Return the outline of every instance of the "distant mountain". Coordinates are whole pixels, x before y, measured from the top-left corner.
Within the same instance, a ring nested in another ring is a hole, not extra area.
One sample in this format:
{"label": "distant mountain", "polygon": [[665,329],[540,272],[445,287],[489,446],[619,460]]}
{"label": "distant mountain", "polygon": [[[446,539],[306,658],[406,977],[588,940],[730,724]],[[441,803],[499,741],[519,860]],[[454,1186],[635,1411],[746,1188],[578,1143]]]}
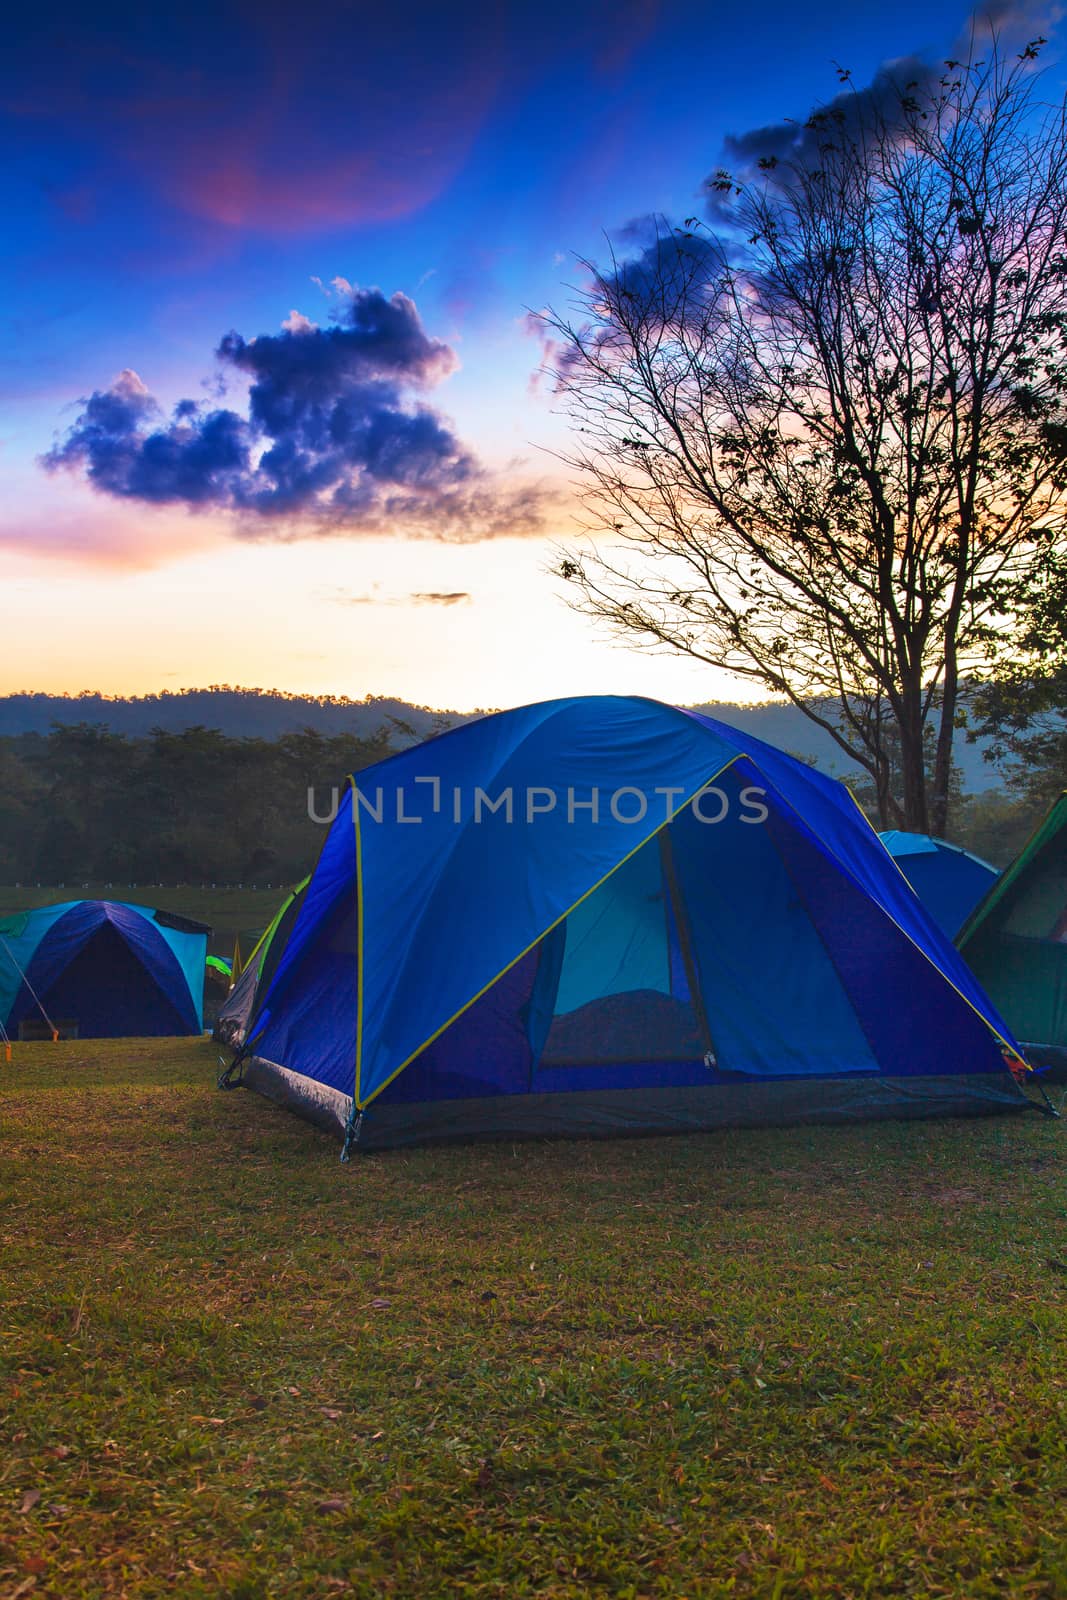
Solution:
{"label": "distant mountain", "polygon": [[[308,726],[325,735],[348,733],[367,738],[384,724],[395,723],[395,744],[413,743],[484,713],[437,710],[387,697],[369,696],[362,700],[292,695],[276,691],[218,686],[118,699],[91,692],[68,696],[24,692],[0,698],[0,735],[47,733],[53,723],[105,723],[111,730],[134,737],[146,735],[154,726],[173,731],[199,725],[216,728],[228,736],[272,739]],[[794,707],[775,703],[748,706],[725,702],[708,702],[694,708],[803,758],[813,759],[821,770],[842,778],[856,771],[831,738]],[[995,767],[983,760],[981,743],[971,744],[960,734],[955,753],[966,790],[976,792],[998,787],[1002,783]]]}
{"label": "distant mountain", "polygon": [[[860,769],[848,759],[832,737],[794,706],[776,703],[747,706],[725,703],[710,703],[693,708],[754,735],[768,743],[804,759],[812,759],[819,769],[835,777],[842,778],[858,775]],[[983,753],[989,741],[968,742],[963,732],[956,736],[954,759],[962,774],[962,787],[965,792],[977,793],[1003,786],[1003,779],[995,766],[985,760]]]}
{"label": "distant mountain", "polygon": [[0,697],[0,735],[49,732],[53,722],[105,724],[111,731],[132,737],[145,736],[156,726],[173,733],[196,725],[217,729],[228,736],[271,739],[309,727],[326,736],[348,734],[364,737],[395,720],[412,731],[406,736],[398,729],[397,744],[419,740],[479,713],[444,712],[387,697],[369,696],[362,700],[292,695],[278,691],[222,686],[123,698],[88,692],[68,696],[29,692]]}
{"label": "distant mountain", "polygon": [[860,769],[848,761],[844,753],[832,738],[796,708],[788,704],[768,703],[750,706],[730,703],[709,702],[692,708],[751,734],[767,743],[804,759],[811,760],[823,771],[839,777],[853,774]]}

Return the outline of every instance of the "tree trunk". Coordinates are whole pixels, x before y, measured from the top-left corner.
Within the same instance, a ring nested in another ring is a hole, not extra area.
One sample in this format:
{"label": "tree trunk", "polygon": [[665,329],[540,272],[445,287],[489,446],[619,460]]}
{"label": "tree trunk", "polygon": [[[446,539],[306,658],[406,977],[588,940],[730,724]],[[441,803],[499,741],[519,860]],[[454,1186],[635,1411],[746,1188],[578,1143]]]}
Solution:
{"label": "tree trunk", "polygon": [[950,659],[946,671],[942,698],[929,810],[930,830],[937,837],[945,838],[949,819],[950,791],[956,710],[958,699],[958,675],[954,661]]}
{"label": "tree trunk", "polygon": [[928,822],[922,711],[922,686],[916,677],[904,685],[899,725],[903,826],[905,830],[918,833],[928,833]]}
{"label": "tree trunk", "polygon": [[882,753],[876,759],[876,797],[879,820],[879,829],[883,831],[898,827],[902,824],[901,810],[892,793],[892,779],[891,764]]}

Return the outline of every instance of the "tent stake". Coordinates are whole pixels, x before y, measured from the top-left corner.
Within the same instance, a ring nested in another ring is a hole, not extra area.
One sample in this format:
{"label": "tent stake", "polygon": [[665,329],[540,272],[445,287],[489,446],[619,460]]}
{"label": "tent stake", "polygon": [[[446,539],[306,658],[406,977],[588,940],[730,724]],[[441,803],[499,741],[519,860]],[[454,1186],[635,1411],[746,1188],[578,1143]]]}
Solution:
{"label": "tent stake", "polygon": [[351,1150],[359,1141],[363,1120],[363,1111],[357,1112],[354,1105],[347,1124],[340,1159],[341,1163],[346,1163],[350,1160]]}

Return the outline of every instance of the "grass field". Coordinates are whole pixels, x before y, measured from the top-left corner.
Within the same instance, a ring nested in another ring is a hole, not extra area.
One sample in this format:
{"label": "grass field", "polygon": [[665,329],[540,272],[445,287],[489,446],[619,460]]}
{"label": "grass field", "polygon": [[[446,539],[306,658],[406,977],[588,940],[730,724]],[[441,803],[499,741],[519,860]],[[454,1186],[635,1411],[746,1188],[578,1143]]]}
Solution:
{"label": "grass field", "polygon": [[289,891],[288,884],[267,889],[247,888],[202,888],[196,885],[179,887],[87,884],[58,887],[0,886],[0,918],[40,906],[84,898],[120,900],[173,912],[208,924],[213,930],[209,946],[210,952],[228,957],[232,952],[235,936],[239,936],[246,955]]}
{"label": "grass field", "polygon": [[341,1168],[335,1143],[249,1093],[214,1090],[214,1052],[200,1040],[21,1046],[0,1074],[2,1287],[0,1291],[0,1596],[133,1597],[557,1597],[1067,1597],[1067,1243],[1063,1124],[1037,1117],[727,1133],[660,1140],[456,1147],[361,1158]]}

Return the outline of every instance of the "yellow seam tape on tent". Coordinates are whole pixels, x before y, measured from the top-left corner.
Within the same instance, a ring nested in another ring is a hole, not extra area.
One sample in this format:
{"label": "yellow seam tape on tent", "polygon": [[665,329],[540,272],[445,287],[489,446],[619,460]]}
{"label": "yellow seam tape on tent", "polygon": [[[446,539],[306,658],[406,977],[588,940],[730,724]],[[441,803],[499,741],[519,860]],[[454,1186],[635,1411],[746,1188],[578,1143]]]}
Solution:
{"label": "yellow seam tape on tent", "polygon": [[[242,966],[240,976],[251,968],[276,929],[281,917],[290,904],[293,897],[291,893],[265,929],[251,951],[247,960]],[[257,966],[256,982],[258,986],[259,978],[259,967],[261,960]],[[231,990],[236,981],[231,974]]]}
{"label": "yellow seam tape on tent", "polygon": [[[905,938],[941,975],[954,991],[1014,1057],[1019,1052],[958,987],[951,978],[916,942],[885,907],[881,906],[882,911]],[[842,784],[859,814],[879,843],[880,848],[893,859],[893,863],[915,897],[919,898],[906,876],[879,838],[877,831],[847,784]]]}
{"label": "yellow seam tape on tent", "polygon": [[[634,855],[654,838],[707,787],[739,761],[746,758],[760,772],[759,763],[743,750],[709,776],[657,827],[508,963],[400,1064],[364,1102],[359,1099],[362,1051],[363,971],[363,914],[361,837],[358,819],[358,801],[354,791],[353,797],[356,837],[357,927],[357,1016],[356,1105],[361,1111],[389,1086],[419,1054],[438,1038],[544,938],[571,914]],[[934,967],[957,995],[1013,1056],[1017,1051],[937,964],[916,942],[883,905],[880,909],[908,942]],[[863,821],[885,853],[889,855],[872,824],[848,785],[842,782],[843,787]],[[894,859],[893,863],[907,884],[907,879]],[[350,780],[355,792],[355,779]]]}
{"label": "yellow seam tape on tent", "polygon": [[921,898],[900,865],[898,859],[884,844],[878,831],[859,803],[848,784],[841,780],[836,780],[842,783],[863,821],[878,840],[879,844],[891,861],[894,867],[912,895],[921,902]]}
{"label": "yellow seam tape on tent", "polygon": [[[361,1111],[390,1085],[415,1058],[447,1030],[497,982],[594,893],[633,856],[653,839],[710,784],[720,777],[740,759],[751,759],[743,752],[739,752],[725,764],[703,780],[698,788],[667,816],[661,824],[642,840],[498,972],[469,1000],[402,1062],[364,1102],[359,1099],[360,1048],[362,1039],[362,1026],[359,1027],[357,1048],[356,1105]],[[362,1016],[362,921],[357,934],[360,956],[357,1006]],[[357,891],[362,906],[361,885],[359,878],[359,836],[357,823]]]}
{"label": "yellow seam tape on tent", "polygon": [[359,816],[359,797],[354,774],[350,774],[349,781],[351,789],[355,838],[355,877],[357,904],[356,953],[356,1033],[354,1102],[358,1109],[362,1109],[360,1098],[363,1039],[364,981],[364,905],[362,859],[362,839]]}
{"label": "yellow seam tape on tent", "polygon": [[293,899],[293,893],[291,890],[253,947],[247,960],[242,967],[242,971],[247,970],[251,965],[278,924],[283,914]]}

